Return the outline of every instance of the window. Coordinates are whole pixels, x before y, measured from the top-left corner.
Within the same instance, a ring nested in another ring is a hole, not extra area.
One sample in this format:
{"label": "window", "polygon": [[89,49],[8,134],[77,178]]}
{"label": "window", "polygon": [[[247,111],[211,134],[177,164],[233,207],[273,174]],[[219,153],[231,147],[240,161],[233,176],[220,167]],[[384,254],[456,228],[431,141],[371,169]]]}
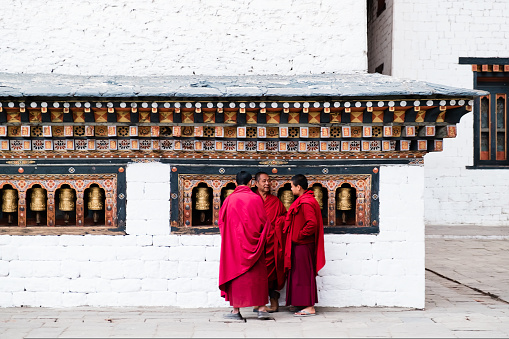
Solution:
{"label": "window", "polygon": [[460,58],[460,64],[472,64],[472,69],[474,73],[474,88],[489,92],[489,95],[483,96],[475,100],[474,113],[474,166],[505,166],[509,165],[508,147],[509,141],[508,125],[507,121],[509,112],[508,108],[509,88],[509,59],[505,58]]}

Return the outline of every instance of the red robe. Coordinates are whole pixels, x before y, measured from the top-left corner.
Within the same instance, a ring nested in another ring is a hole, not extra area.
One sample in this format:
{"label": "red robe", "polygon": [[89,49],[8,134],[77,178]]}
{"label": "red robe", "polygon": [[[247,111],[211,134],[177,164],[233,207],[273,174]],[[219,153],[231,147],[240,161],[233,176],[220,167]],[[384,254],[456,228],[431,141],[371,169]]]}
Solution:
{"label": "red robe", "polygon": [[268,297],[267,277],[264,254],[266,234],[270,227],[261,197],[253,192],[246,186],[238,186],[233,193],[226,198],[219,212],[219,227],[221,234],[221,243],[219,277],[219,287],[222,292],[221,295],[235,307],[260,306],[267,302]]}
{"label": "red robe", "polygon": [[291,270],[292,244],[303,245],[313,243],[315,244],[315,277],[319,271],[325,264],[324,241],[324,233],[323,222],[320,208],[312,190],[308,190],[293,202],[287,214],[284,230],[286,237],[284,260],[285,271]]}
{"label": "red robe", "polygon": [[268,274],[269,286],[275,286],[275,290],[281,290],[283,287],[285,282],[284,259],[284,246],[285,240],[283,234],[283,230],[286,217],[286,209],[281,201],[275,196],[269,193],[264,201],[264,206],[271,226],[267,234],[266,253],[265,251]]}

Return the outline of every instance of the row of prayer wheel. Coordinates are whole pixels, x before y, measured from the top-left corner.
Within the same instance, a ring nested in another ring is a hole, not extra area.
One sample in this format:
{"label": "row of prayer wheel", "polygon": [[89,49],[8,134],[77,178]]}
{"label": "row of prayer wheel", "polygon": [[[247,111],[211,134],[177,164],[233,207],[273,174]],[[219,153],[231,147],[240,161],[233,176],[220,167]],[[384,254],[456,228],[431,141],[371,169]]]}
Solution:
{"label": "row of prayer wheel", "polygon": [[[47,208],[47,201],[45,191],[43,188],[36,187],[31,190],[29,210],[36,212],[36,224],[41,224],[41,212],[45,212]],[[59,191],[59,200],[58,209],[64,213],[65,219],[65,223],[68,224],[69,220],[69,212],[75,211],[75,191],[70,188],[61,188]],[[3,189],[1,210],[8,215],[8,223],[12,224],[12,213],[17,213],[18,209],[18,195],[16,189],[6,189]],[[88,195],[88,202],[87,206],[89,210],[94,211],[94,222],[97,223],[99,218],[98,211],[104,210],[104,194],[102,189],[93,185],[89,190]]]}
{"label": "row of prayer wheel", "polygon": [[[352,187],[341,187],[338,191],[336,201],[336,209],[342,211],[352,210]],[[295,198],[291,190],[284,190],[281,195],[281,200],[284,205],[288,210]],[[322,187],[320,186],[313,186],[312,190],[317,201],[321,209],[325,208],[324,207],[324,201]]]}
{"label": "row of prayer wheel", "polygon": [[[338,190],[336,202],[336,209],[340,211],[348,211],[352,209],[352,193],[353,189],[350,187],[342,187]],[[199,211],[206,211],[210,209],[210,196],[208,187],[197,187],[195,209]],[[291,190],[283,190],[280,196],[281,201],[288,211],[295,198]],[[316,199],[321,209],[324,209],[324,203],[322,187],[320,186],[313,186],[312,189]],[[234,191],[234,189],[225,189],[223,196],[224,199]]]}

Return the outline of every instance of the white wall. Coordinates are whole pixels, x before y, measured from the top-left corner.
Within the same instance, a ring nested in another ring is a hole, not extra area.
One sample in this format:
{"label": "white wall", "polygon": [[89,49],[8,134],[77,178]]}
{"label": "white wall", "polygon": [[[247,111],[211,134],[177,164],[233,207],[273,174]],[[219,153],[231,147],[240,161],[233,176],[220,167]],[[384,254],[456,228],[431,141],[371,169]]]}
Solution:
{"label": "white wall", "polygon": [[378,1],[374,0],[371,0],[371,8],[368,7],[368,72],[373,73],[379,65],[384,64],[382,74],[391,75],[392,69],[392,41],[393,37],[392,33],[393,27],[393,15],[392,10],[393,0],[386,0],[386,9],[378,17],[377,14]]}
{"label": "white wall", "polygon": [[[218,281],[220,235],[171,235],[168,219],[169,181],[170,165],[150,163],[146,164],[132,164],[127,167],[127,236],[86,235],[82,236],[0,236],[0,307],[27,305],[32,306],[66,307],[83,305],[106,306],[140,306],[220,307],[229,305],[221,299],[217,285]],[[380,171],[380,235],[326,235],[325,244],[327,264],[320,272],[318,280],[320,306],[383,306],[424,307],[424,271],[423,166],[381,166]]]}
{"label": "white wall", "polygon": [[94,75],[176,75],[307,74],[311,73],[367,71],[366,2],[354,0],[187,0],[120,1],[114,0],[99,1],[65,0],[42,1],[38,0],[3,0],[0,22],[2,41],[0,45],[0,72],[21,73],[48,73]]}
{"label": "white wall", "polygon": [[[458,87],[473,88],[473,75],[470,65],[458,65],[459,57],[509,57],[509,2],[505,0],[486,1],[482,0],[465,1],[451,0],[420,0],[416,1],[394,0],[393,72],[393,76],[433,82]],[[463,117],[458,127],[458,138],[444,140],[444,152],[425,155],[425,220],[428,225],[461,225],[500,226],[507,225],[509,218],[509,170],[467,170],[466,166],[473,166],[473,112]]]}

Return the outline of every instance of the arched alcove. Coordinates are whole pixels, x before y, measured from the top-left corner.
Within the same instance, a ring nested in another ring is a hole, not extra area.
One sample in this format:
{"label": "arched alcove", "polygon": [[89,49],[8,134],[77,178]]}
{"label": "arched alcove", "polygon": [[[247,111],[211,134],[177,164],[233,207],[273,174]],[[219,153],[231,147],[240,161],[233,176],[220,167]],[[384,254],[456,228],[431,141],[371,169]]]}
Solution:
{"label": "arched alcove", "polygon": [[84,205],[85,225],[105,225],[105,191],[99,184],[93,183],[84,191]]}
{"label": "arched alcove", "polygon": [[19,195],[17,190],[13,186],[9,184],[5,184],[0,190],[1,205],[0,212],[0,225],[5,226],[18,226],[18,203]]}
{"label": "arched alcove", "polygon": [[336,191],[336,225],[341,226],[355,226],[356,224],[355,216],[356,206],[356,190],[351,184],[347,183],[343,183]]}
{"label": "arched alcove", "polygon": [[39,184],[35,184],[27,190],[26,200],[28,208],[27,209],[27,226],[47,226],[47,203],[48,197],[47,190]]}
{"label": "arched alcove", "polygon": [[228,195],[232,193],[235,189],[236,188],[236,184],[232,182],[230,182],[221,189],[221,193],[220,197],[221,201],[221,206]]}
{"label": "arched alcove", "polygon": [[328,189],[325,187],[320,183],[314,183],[310,188],[313,192],[318,203],[320,207],[323,221],[324,225],[327,225],[328,205]]}
{"label": "arched alcove", "polygon": [[202,182],[192,189],[192,226],[208,225],[212,225],[213,195],[213,189],[206,184]]}
{"label": "arched alcove", "polygon": [[291,190],[291,185],[290,183],[286,183],[280,187],[277,193],[277,197],[281,200],[286,209],[288,210],[291,204],[295,199],[295,198]]}
{"label": "arched alcove", "polygon": [[55,226],[63,226],[76,225],[76,191],[68,184],[63,184],[56,190],[55,199],[56,212],[55,219]]}

